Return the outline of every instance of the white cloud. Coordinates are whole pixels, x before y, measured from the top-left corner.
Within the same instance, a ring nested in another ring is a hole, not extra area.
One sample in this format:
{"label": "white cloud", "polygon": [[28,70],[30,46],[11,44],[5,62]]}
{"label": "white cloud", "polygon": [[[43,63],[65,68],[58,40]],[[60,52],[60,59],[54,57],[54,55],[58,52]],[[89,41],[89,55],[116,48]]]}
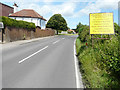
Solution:
{"label": "white cloud", "polygon": [[118,1],[120,0],[97,0],[97,1],[93,3],[94,2],[89,2],[87,6],[86,7],[82,9],[77,12],[76,13],[73,17],[79,17],[85,15],[89,15],[89,13],[97,13],[102,11],[102,9],[117,9],[118,7]]}
{"label": "white cloud", "polygon": [[103,2],[100,1],[102,0],[97,0],[96,5],[100,8],[106,9],[111,8],[115,9],[118,8],[118,1],[120,0],[103,0]]}
{"label": "white cloud", "polygon": [[4,2],[93,2],[97,0],[33,0],[35,1],[29,0],[4,0]]}
{"label": "white cloud", "polygon": [[55,5],[51,3],[47,4],[49,3],[46,4],[46,3],[42,5],[40,5],[36,3],[28,3],[24,2],[26,3],[19,3],[21,2],[18,3],[19,9],[18,7],[19,10],[24,9],[33,9],[39,13],[40,15],[44,16],[48,14],[58,14],[58,13],[63,15],[64,16],[70,16],[74,15],[74,11],[76,7],[76,4],[75,3],[65,2],[61,4]]}
{"label": "white cloud", "polygon": [[[80,19],[80,17],[85,15],[89,15],[89,13],[94,13],[103,11],[101,10],[104,9],[117,9],[118,7],[118,1],[120,1],[120,0],[65,0],[67,1],[63,0],[13,0],[15,1],[11,0],[4,0],[4,2],[14,2],[14,1],[18,4],[19,8],[19,10],[24,9],[33,9],[38,12],[41,16],[45,17],[47,20],[54,14],[60,13],[61,14],[65,17],[74,19],[78,19],[78,16]],[[86,4],[83,8],[82,6],[82,10],[81,8],[77,6],[77,4],[81,3],[79,2],[88,2],[88,4]],[[63,2],[59,4],[52,3],[55,2]],[[78,11],[76,11],[76,7],[78,9],[80,8],[80,10]],[[44,4],[39,4],[42,2]],[[73,23],[72,21],[71,23]],[[75,23],[77,23],[76,21]],[[79,3],[76,3],[77,2]]]}
{"label": "white cloud", "polygon": [[44,0],[42,1],[47,3],[48,2],[54,2],[56,0]]}
{"label": "white cloud", "polygon": [[120,1],[118,4],[118,8],[120,8]]}
{"label": "white cloud", "polygon": [[[68,1],[61,3],[63,4],[58,4],[56,5],[51,2],[57,2],[54,0],[35,0],[34,1],[33,3],[32,1],[28,3],[28,2],[25,1],[27,0],[13,0],[16,1],[18,3],[19,9],[19,10],[24,9],[33,9],[39,13],[40,15],[45,16],[48,14],[57,14],[59,13],[66,17],[71,17],[75,18],[80,17],[85,15],[89,15],[89,13],[94,13],[101,12],[101,9],[108,9],[106,8],[117,9],[118,7],[118,1],[120,0],[97,0],[93,3],[94,2],[90,2],[90,1],[94,1],[95,0],[91,0],[89,1],[87,0],[83,0],[89,2],[84,8],[79,10],[80,11],[75,12],[76,6],[78,9],[77,4],[76,2],[80,1],[83,2],[80,0],[66,0]],[[38,2],[40,3],[42,1],[43,3],[43,5],[39,4],[41,5],[39,5]],[[21,1],[23,2],[18,2]]]}
{"label": "white cloud", "polygon": [[76,4],[74,3],[68,2],[66,2],[62,4],[55,7],[55,9],[53,9],[53,14],[59,13],[63,15],[64,16],[72,16],[74,13],[75,7],[76,9]]}
{"label": "white cloud", "polygon": [[[51,14],[49,13],[54,14],[59,13],[63,15],[64,16],[80,17],[80,16],[84,15],[88,15],[90,13],[101,12],[101,9],[108,9],[106,8],[117,9],[118,7],[118,1],[120,0],[65,0],[67,1],[61,0],[63,1],[59,0],[33,0],[35,1],[29,0],[14,0],[18,5],[19,6],[19,10],[24,9],[33,9],[39,13],[43,16],[47,14]],[[82,9],[76,12],[75,11],[77,5],[78,4],[74,2],[89,2],[88,5],[87,5]],[[63,2],[62,4],[56,5],[51,2]],[[4,2],[13,2],[13,0],[4,0]],[[44,3],[44,5],[40,5],[37,3],[39,3],[42,2]]]}
{"label": "white cloud", "polygon": [[96,4],[90,3],[89,2],[88,6],[87,6],[83,9],[78,12],[78,14],[82,14],[81,13],[84,15],[85,13],[86,15],[90,13],[100,12],[102,10],[95,5]]}

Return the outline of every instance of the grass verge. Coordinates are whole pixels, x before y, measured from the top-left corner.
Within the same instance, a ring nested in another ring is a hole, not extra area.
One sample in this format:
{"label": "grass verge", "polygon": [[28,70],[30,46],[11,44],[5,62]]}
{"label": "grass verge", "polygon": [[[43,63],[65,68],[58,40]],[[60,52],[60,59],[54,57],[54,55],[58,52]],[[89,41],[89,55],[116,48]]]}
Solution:
{"label": "grass verge", "polygon": [[80,62],[80,69],[82,74],[83,80],[84,85],[85,83],[86,88],[110,88],[108,89],[115,88],[119,88],[119,86],[120,86],[118,82],[120,82],[115,78],[111,75],[111,74],[107,72],[105,68],[100,69],[102,68],[100,68],[101,63],[100,65],[98,61],[102,60],[101,59],[100,53],[97,53],[99,52],[91,47],[86,47],[85,43],[82,43],[79,38],[77,38],[76,43],[76,50],[78,58]]}

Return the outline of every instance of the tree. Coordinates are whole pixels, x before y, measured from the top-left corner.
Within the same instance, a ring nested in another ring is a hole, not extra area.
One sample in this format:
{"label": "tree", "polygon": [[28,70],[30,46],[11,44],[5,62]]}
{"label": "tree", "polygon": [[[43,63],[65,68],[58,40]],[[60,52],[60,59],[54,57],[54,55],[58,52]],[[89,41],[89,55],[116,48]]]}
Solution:
{"label": "tree", "polygon": [[68,29],[66,20],[63,18],[61,14],[56,14],[52,16],[47,23],[46,27],[49,28],[56,29],[57,30],[57,34],[58,34],[58,30],[66,31]]}
{"label": "tree", "polygon": [[114,23],[114,27],[115,33],[119,33],[118,32],[119,27],[117,23]]}
{"label": "tree", "polygon": [[76,32],[78,33],[80,29],[80,27],[81,29],[83,25],[79,22],[79,23],[76,28]]}

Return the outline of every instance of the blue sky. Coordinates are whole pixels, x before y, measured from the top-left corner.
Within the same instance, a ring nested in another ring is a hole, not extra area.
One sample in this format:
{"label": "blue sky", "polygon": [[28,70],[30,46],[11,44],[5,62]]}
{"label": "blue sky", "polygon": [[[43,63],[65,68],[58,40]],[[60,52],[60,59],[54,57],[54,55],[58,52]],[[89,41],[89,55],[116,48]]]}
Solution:
{"label": "blue sky", "polygon": [[71,29],[76,28],[77,25],[80,21],[82,24],[86,24],[89,25],[89,13],[107,12],[113,12],[114,16],[114,22],[118,23],[118,1],[120,0],[83,0],[85,1],[81,0],[66,0],[68,1],[60,0],[33,0],[35,1],[29,0],[30,1],[26,0],[1,0],[1,2],[10,6],[12,6],[15,1],[17,3],[19,7],[18,6],[18,11],[24,9],[33,9],[37,12],[42,16],[48,20],[49,20],[50,17],[55,14],[62,14],[62,15],[66,20],[68,25]]}

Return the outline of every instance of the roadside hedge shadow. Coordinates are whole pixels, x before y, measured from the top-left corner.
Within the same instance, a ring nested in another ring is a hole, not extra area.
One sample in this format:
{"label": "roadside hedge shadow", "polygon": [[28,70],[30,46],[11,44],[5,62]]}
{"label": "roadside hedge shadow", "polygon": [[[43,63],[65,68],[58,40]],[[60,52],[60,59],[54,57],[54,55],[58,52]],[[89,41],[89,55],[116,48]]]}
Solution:
{"label": "roadside hedge shadow", "polygon": [[78,57],[80,54],[81,53],[82,53],[84,49],[85,51],[86,46],[84,45],[85,46],[81,46],[79,50],[79,51],[76,56]]}

